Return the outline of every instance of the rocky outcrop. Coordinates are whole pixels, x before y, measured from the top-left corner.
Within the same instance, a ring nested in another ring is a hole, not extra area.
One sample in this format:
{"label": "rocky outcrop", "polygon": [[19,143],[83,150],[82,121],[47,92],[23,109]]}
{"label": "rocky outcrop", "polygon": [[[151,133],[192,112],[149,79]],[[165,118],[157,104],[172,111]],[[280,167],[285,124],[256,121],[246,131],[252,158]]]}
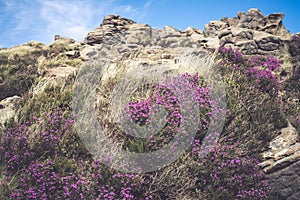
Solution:
{"label": "rocky outcrop", "polygon": [[50,46],[57,46],[63,49],[64,53],[67,57],[71,59],[80,57],[80,53],[79,48],[80,50],[81,44],[80,43],[75,41],[74,39],[70,38],[62,37],[59,35],[55,35],[54,39],[54,43]]}
{"label": "rocky outcrop", "polygon": [[74,44],[76,41],[74,39],[70,38],[62,37],[59,35],[55,35],[54,38],[54,43],[59,43],[70,44]]}
{"label": "rocky outcrop", "polygon": [[258,31],[260,31],[284,38],[289,39],[290,34],[285,28],[282,22],[283,18],[284,18],[284,14],[280,13],[275,13],[265,16],[263,16],[259,9],[249,9],[247,13],[239,12],[237,17],[233,18],[228,18],[224,17],[219,21],[212,21],[208,24],[205,27],[207,34],[212,37],[215,36],[215,37],[219,35],[219,32],[229,27],[233,27]]}
{"label": "rocky outcrop", "polygon": [[[126,48],[128,50],[135,49],[139,47],[153,46],[170,47],[175,47],[187,45],[185,43],[193,42],[186,32],[182,32],[174,28],[167,26],[160,30],[155,29],[146,24],[138,24],[128,19],[123,18],[118,15],[110,15],[105,17],[103,21],[99,27],[89,33],[85,39],[86,44],[94,46],[98,44],[106,44],[109,40],[111,45],[117,44],[119,49],[119,53],[126,52]],[[195,31],[194,33],[190,33],[190,35],[201,34],[201,31]]]}
{"label": "rocky outcrop", "polygon": [[97,44],[99,44],[103,42],[107,39],[114,35],[114,34],[122,31],[123,30],[128,30],[129,28],[128,26],[131,24],[136,23],[129,19],[122,18],[118,15],[109,15],[107,16],[106,16],[100,26],[94,30],[88,33],[87,38],[86,36],[85,43],[86,43],[90,45]]}
{"label": "rocky outcrop", "polygon": [[284,15],[281,13],[276,13],[265,16],[257,9],[251,9],[246,13],[239,12],[238,17],[234,18],[223,18],[219,21],[212,21],[205,26],[206,34],[210,37],[217,37],[219,40],[219,45],[226,46],[230,46],[234,48],[238,48],[242,53],[247,55],[256,54],[267,55],[269,54],[274,55],[278,55],[282,52],[287,41],[291,40],[291,35],[285,28],[282,22]]}
{"label": "rocky outcrop", "polygon": [[238,15],[238,22],[237,27],[241,28],[245,28],[254,30],[263,31],[271,34],[274,35],[285,37],[289,35],[288,31],[287,31],[283,25],[282,21],[284,17],[285,16],[281,13],[275,13],[265,16],[263,16],[261,12],[257,9],[251,9],[246,13],[239,12]]}
{"label": "rocky outcrop", "polygon": [[264,32],[247,29],[234,27],[230,27],[225,29],[220,32],[218,36],[220,40],[219,44],[223,46],[231,46],[234,48],[238,48],[242,53],[248,55],[255,54],[268,55],[266,54],[279,55],[281,50],[284,46],[284,42],[280,37]]}
{"label": "rocky outcrop", "polygon": [[300,186],[299,182],[300,178],[300,145],[299,136],[295,128],[290,125],[286,128],[283,128],[280,135],[273,139],[269,146],[270,148],[269,150],[263,153],[263,158],[266,160],[260,164],[266,174],[266,176],[270,185],[277,190],[277,194],[280,199],[294,200],[299,199],[300,195]]}
{"label": "rocky outcrop", "polygon": [[139,24],[129,19],[123,18],[118,15],[110,15],[105,17],[103,21],[99,27],[89,33],[85,39],[81,54],[81,59],[86,60],[95,56],[100,47],[106,56],[108,51],[112,57],[119,56],[122,54],[131,52],[139,48],[157,47],[164,48],[190,48],[213,47],[217,47],[219,44],[217,38],[206,37],[203,31],[201,30],[190,27],[185,30],[180,31],[175,28],[168,26],[163,27],[161,30],[153,28],[146,24]]}
{"label": "rocky outcrop", "polygon": [[[98,49],[103,47],[103,43],[114,56],[132,51],[142,47],[153,46],[159,46],[163,48],[176,48],[181,47],[198,48],[202,47],[207,48],[216,48],[221,45],[226,46],[231,46],[238,49],[243,53],[249,55],[253,54],[270,55],[280,55],[285,48],[287,41],[291,40],[291,35],[285,28],[282,22],[284,15],[280,13],[276,13],[265,16],[257,9],[251,9],[246,13],[239,12],[237,17],[233,18],[228,18],[224,17],[220,20],[210,22],[205,27],[205,32],[201,30],[190,27],[185,30],[181,31],[171,27],[167,26],[160,30],[153,28],[146,24],[139,24],[129,19],[123,18],[118,15],[112,15],[106,16],[100,26],[89,33],[83,43],[81,55],[82,59],[86,60],[94,56]],[[78,56],[74,52],[70,52],[70,56]]]}

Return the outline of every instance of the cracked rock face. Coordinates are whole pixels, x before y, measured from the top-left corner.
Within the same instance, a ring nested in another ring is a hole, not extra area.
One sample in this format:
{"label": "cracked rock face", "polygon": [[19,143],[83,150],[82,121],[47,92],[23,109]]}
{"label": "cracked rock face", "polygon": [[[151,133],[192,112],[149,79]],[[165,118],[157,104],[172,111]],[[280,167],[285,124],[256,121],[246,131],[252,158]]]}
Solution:
{"label": "cracked rock face", "polygon": [[118,56],[121,54],[125,54],[136,50],[140,48],[150,48],[154,47],[159,48],[172,48],[170,49],[186,48],[218,47],[218,38],[209,38],[205,36],[203,31],[201,30],[190,27],[183,31],[180,31],[175,28],[167,26],[160,30],[153,28],[146,24],[139,24],[131,20],[123,18],[118,15],[112,15],[105,17],[100,27],[99,27],[89,33],[85,39],[82,53],[82,59],[86,60],[94,56],[100,48],[107,55],[113,55],[112,57]]}
{"label": "cracked rock face", "polygon": [[189,27],[186,30],[180,31],[174,28],[167,26],[160,30],[153,28],[146,24],[139,24],[129,19],[123,18],[118,15],[112,15],[106,16],[100,26],[89,33],[85,39],[83,47],[82,58],[85,60],[94,55],[102,44],[106,44],[109,41],[110,54],[117,55],[130,52],[142,47],[157,46],[164,48],[177,48],[181,47],[196,48],[204,47],[205,48],[216,48],[221,45],[237,48],[244,54],[249,55],[253,54],[268,55],[280,55],[286,46],[287,41],[290,41],[291,35],[285,28],[282,22],[284,15],[281,13],[276,13],[265,16],[257,9],[251,9],[246,13],[239,12],[237,17],[233,18],[223,18],[219,20],[209,22],[205,27],[205,32],[201,30]]}
{"label": "cracked rock face", "polygon": [[282,13],[277,13],[271,14],[267,16],[263,16],[261,12],[257,9],[251,9],[246,13],[239,12],[238,17],[234,18],[224,18],[219,21],[212,21],[207,25],[205,26],[207,35],[210,37],[217,37],[219,40],[219,45],[226,46],[230,46],[234,48],[238,48],[243,54],[250,55],[254,54],[267,55],[279,55],[283,50],[285,46],[285,42],[291,40],[291,34],[287,31],[282,23],[284,16]]}
{"label": "cracked rock face", "polygon": [[300,145],[299,136],[295,128],[289,124],[289,126],[281,130],[281,134],[272,140],[269,147],[270,149],[262,154],[265,161],[260,164],[267,176],[269,182],[272,187],[276,188],[278,197],[281,199],[294,200],[299,199],[300,195]]}

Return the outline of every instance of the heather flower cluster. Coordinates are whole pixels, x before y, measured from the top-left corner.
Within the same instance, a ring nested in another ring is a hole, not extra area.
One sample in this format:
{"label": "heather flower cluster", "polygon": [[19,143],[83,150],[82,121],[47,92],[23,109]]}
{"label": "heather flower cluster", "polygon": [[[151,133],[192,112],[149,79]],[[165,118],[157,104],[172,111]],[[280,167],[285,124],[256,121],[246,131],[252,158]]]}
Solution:
{"label": "heather flower cluster", "polygon": [[210,199],[216,199],[217,197],[221,197],[225,199],[267,199],[270,191],[270,188],[261,171],[257,166],[259,162],[257,159],[249,157],[250,156],[240,157],[236,156],[232,157],[232,151],[234,150],[232,145],[226,145],[218,144],[215,148],[211,150],[209,154],[205,157],[198,160],[199,166],[199,170],[198,177],[200,181],[199,185],[201,190],[208,194]]}
{"label": "heather flower cluster", "polygon": [[292,39],[289,45],[289,52],[290,52],[292,56],[299,56],[300,54],[300,34],[296,34],[292,36]]}
{"label": "heather flower cluster", "polygon": [[[12,199],[119,199],[152,199],[160,195],[152,191],[160,189],[147,185],[147,176],[121,172],[114,170],[91,158],[81,145],[72,128],[74,121],[66,117],[62,111],[58,109],[39,118],[34,118],[32,121],[7,130],[0,138],[0,196]],[[188,132],[190,127],[184,130],[180,129],[185,117],[187,122],[196,122],[196,134],[189,151],[186,155],[192,157],[194,163],[188,163],[196,168],[189,168],[188,173],[195,174],[197,182],[192,184],[195,193],[199,192],[208,199],[265,199],[269,197],[270,189],[262,173],[256,165],[260,162],[254,157],[237,155],[232,142],[226,143],[226,135],[223,139],[224,143],[216,142],[216,135],[212,134],[205,138],[216,146],[208,152],[203,152],[203,140],[212,120],[212,112],[218,112],[209,94],[210,89],[200,75],[184,73],[167,79],[165,83],[155,83],[148,87],[150,91],[144,91],[147,97],[138,97],[129,102],[126,114],[131,123],[125,128],[130,131],[137,131],[136,126],[152,135],[144,140],[132,140],[128,144],[135,145],[140,148],[146,148],[152,151],[159,149],[170,142],[176,136]],[[220,64],[220,70],[228,74],[234,84],[245,86],[272,95],[277,95],[279,84],[274,72],[280,68],[280,62],[277,58],[270,56],[254,56],[246,57],[237,51],[230,48],[221,47],[217,50],[222,60]],[[183,107],[183,101],[190,102],[197,102],[189,107]],[[196,117],[192,114],[196,112],[201,114]],[[162,116],[159,108],[163,108],[164,112]],[[299,124],[299,118],[292,119]]]}
{"label": "heather flower cluster", "polygon": [[222,60],[220,64],[220,65],[229,66],[230,64],[231,69],[236,68],[240,68],[244,61],[243,55],[237,50],[235,50],[231,48],[227,48],[223,46],[220,46],[218,49],[218,53],[222,56]]}
{"label": "heather flower cluster", "polygon": [[0,148],[0,157],[1,163],[6,164],[6,168],[8,172],[13,173],[17,172],[19,169],[28,166],[32,157],[31,152],[32,154],[32,147],[30,146],[30,142],[29,138],[30,132],[29,133],[28,123],[27,125],[23,124],[16,128],[12,128],[7,131],[7,133],[2,136]]}
{"label": "heather flower cluster", "polygon": [[199,74],[192,75],[185,73],[186,74],[179,75],[167,80],[166,83],[156,84],[152,85],[153,90],[147,99],[143,99],[142,97],[140,101],[130,101],[128,108],[128,115],[133,122],[141,126],[151,123],[151,116],[155,115],[156,110],[153,106],[159,106],[163,107],[166,111],[165,122],[164,120],[165,125],[162,130],[157,133],[154,131],[154,127],[149,127],[146,131],[153,133],[150,137],[148,145],[152,150],[158,149],[169,142],[174,136],[178,131],[182,117],[180,99],[182,94],[178,92],[178,88],[181,88],[187,81],[188,87],[192,93],[193,98],[197,103],[197,108],[186,108],[189,109],[198,109],[201,114],[201,119],[193,119],[191,115],[191,120],[195,120],[199,121],[198,128],[199,134],[208,128],[208,125],[211,107],[211,101],[209,95],[209,88],[203,85]]}
{"label": "heather flower cluster", "polygon": [[147,196],[139,191],[139,185],[141,180],[136,174],[121,173],[108,168],[98,161],[92,159],[88,156],[84,160],[77,159],[75,163],[72,157],[66,158],[63,150],[65,139],[72,135],[72,128],[73,120],[65,118],[63,112],[55,109],[52,113],[48,114],[41,118],[34,118],[34,123],[27,123],[19,125],[18,127],[9,129],[1,138],[0,154],[1,184],[0,196],[12,199],[84,199],[135,199],[144,198],[151,199],[151,195]]}
{"label": "heather flower cluster", "polygon": [[81,189],[85,184],[79,184],[83,181],[78,179],[76,175],[61,177],[58,173],[55,164],[51,161],[44,162],[36,163],[32,162],[29,167],[23,170],[23,175],[20,180],[18,187],[15,191],[10,194],[10,197],[14,199],[72,199],[84,199],[85,193]]}
{"label": "heather flower cluster", "polygon": [[256,56],[251,56],[247,61],[249,65],[249,66],[256,67],[254,66],[258,67],[261,66],[268,70],[273,71],[275,71],[279,69],[281,64],[279,60],[275,57],[271,56],[262,56],[254,55]]}
{"label": "heather flower cluster", "polygon": [[[195,169],[197,178],[200,182],[197,185],[197,189],[207,194],[209,199],[217,199],[221,197],[229,199],[267,199],[270,189],[260,170],[257,166],[258,160],[248,156],[244,157],[236,156],[232,145],[223,145],[215,142],[216,146],[208,154],[202,147],[202,141],[208,128],[209,123],[211,119],[211,112],[218,112],[214,107],[214,102],[211,101],[209,94],[209,87],[205,86],[198,74],[192,75],[186,73],[176,76],[173,81],[168,81],[164,84],[153,84],[152,91],[148,98],[143,98],[139,101],[131,101],[128,107],[128,115],[134,123],[143,126],[152,121],[153,109],[156,105],[161,105],[167,111],[166,124],[163,130],[157,134],[152,136],[148,144],[153,150],[159,149],[169,141],[167,139],[175,135],[182,118],[181,111],[180,96],[175,91],[174,85],[182,83],[182,80],[188,81],[188,88],[191,88],[194,93],[193,99],[197,102],[197,108],[201,114],[201,118],[198,122],[198,130],[192,145],[191,152],[199,168]],[[230,62],[235,62],[234,69],[243,73],[244,66],[242,54],[231,49],[221,48],[222,51],[227,57],[224,62],[227,62],[227,67],[232,66]],[[268,70],[275,70],[279,67],[277,60],[271,57],[267,58],[258,58],[261,60],[254,60],[250,64],[254,66],[261,65]],[[215,135],[211,133],[206,139],[212,142],[215,141]],[[256,74],[256,77],[262,78],[260,74]],[[249,70],[255,68],[248,66]],[[245,75],[249,76],[248,71]]]}
{"label": "heather flower cluster", "polygon": [[2,162],[6,164],[8,173],[14,173],[21,169],[26,168],[31,162],[31,161],[39,158],[42,156],[46,158],[51,157],[55,157],[58,152],[59,154],[59,145],[62,139],[71,127],[73,123],[73,119],[67,119],[63,117],[63,113],[59,110],[55,110],[49,114],[45,114],[45,119],[43,120],[36,118],[34,118],[35,123],[31,122],[27,122],[24,124],[22,124],[15,128],[11,128],[3,135],[1,139],[0,154],[0,158]]}
{"label": "heather flower cluster", "polygon": [[14,190],[10,195],[11,198],[18,199],[78,199],[86,200],[91,199],[137,199],[136,196],[138,193],[137,188],[139,182],[136,175],[117,172],[110,172],[110,170],[97,161],[91,161],[89,166],[85,166],[87,171],[80,173],[66,174],[62,174],[56,164],[51,161],[46,161],[42,163],[33,163],[26,169],[24,169],[17,189]]}
{"label": "heather flower cluster", "polygon": [[255,85],[256,88],[263,92],[267,92],[271,95],[277,95],[280,87],[279,81],[274,74],[275,71],[279,69],[281,64],[279,60],[275,57],[271,56],[258,56],[260,55],[251,56],[248,58],[244,57],[240,52],[231,48],[227,48],[223,46],[218,47],[218,52],[222,59],[219,64],[219,65],[223,67],[223,70],[229,70],[233,72],[238,75],[237,80],[248,81],[252,81]]}
{"label": "heather flower cluster", "polygon": [[247,60],[248,66],[248,70],[244,72],[247,73],[249,78],[254,80],[259,86],[258,87],[261,91],[266,92],[277,95],[280,86],[278,81],[273,72],[279,69],[280,67],[280,62],[277,58],[270,56],[265,57],[263,56],[252,56]]}

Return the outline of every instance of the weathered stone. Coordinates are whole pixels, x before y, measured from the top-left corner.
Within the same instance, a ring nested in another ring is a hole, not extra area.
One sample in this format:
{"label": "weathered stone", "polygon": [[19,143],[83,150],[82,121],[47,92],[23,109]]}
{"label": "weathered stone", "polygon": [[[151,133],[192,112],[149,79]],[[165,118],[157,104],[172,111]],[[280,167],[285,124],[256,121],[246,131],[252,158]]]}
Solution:
{"label": "weathered stone", "polygon": [[251,40],[253,39],[253,32],[250,30],[242,30],[238,32],[236,34],[234,33],[232,34],[236,37],[236,41]]}
{"label": "weathered stone", "polygon": [[203,37],[205,36],[201,34],[194,34],[189,37],[195,42],[198,43],[206,43],[208,41],[207,38]]}
{"label": "weathered stone", "polygon": [[288,148],[289,149],[284,149],[274,154],[274,160],[276,161],[283,158],[291,155],[298,151],[300,151],[300,143],[297,143],[293,145]]}
{"label": "weathered stone", "polygon": [[55,35],[54,39],[54,43],[59,43],[70,44],[74,44],[76,41],[75,40],[70,38],[62,37],[59,35]]}
{"label": "weathered stone", "polygon": [[235,44],[234,40],[234,36],[233,38],[232,34],[229,34],[225,36],[220,39],[219,42],[220,46],[224,46],[229,43],[230,44]]}
{"label": "weathered stone", "polygon": [[16,95],[15,96],[4,98],[6,99],[1,100],[0,104],[1,102],[1,106],[2,105],[5,107],[14,107],[14,106],[18,101],[19,103],[19,101],[21,97]]}
{"label": "weathered stone", "polygon": [[250,55],[257,54],[258,52],[258,47],[256,43],[252,40],[247,40],[249,41],[244,41],[236,42],[235,45],[239,48],[240,52],[246,55]]}
{"label": "weathered stone", "polygon": [[174,57],[170,54],[162,54],[161,57],[161,59],[173,59]]}
{"label": "weathered stone", "polygon": [[190,27],[189,27],[185,30],[181,32],[183,33],[190,38],[193,42],[198,43],[206,43],[207,41],[206,37],[204,36],[204,32],[201,30]]}
{"label": "weathered stone", "polygon": [[126,43],[135,44],[141,46],[147,46],[152,45],[156,42],[156,38],[154,36],[152,28],[148,25],[144,24],[132,24],[128,27],[130,28],[125,32],[124,41]]}
{"label": "weathered stone", "polygon": [[1,108],[0,111],[0,127],[2,127],[6,121],[12,118],[15,118],[16,116],[16,110],[15,105],[20,101],[21,97],[17,96],[11,96],[13,97],[8,97],[0,101]]}
{"label": "weathered stone", "polygon": [[210,21],[208,25],[207,23],[205,26],[205,34],[206,32],[207,36],[212,37],[217,37],[219,32],[220,31],[228,27],[228,26],[225,22],[221,21]]}
{"label": "weathered stone", "polygon": [[271,187],[275,189],[279,199],[300,199],[300,193],[298,192],[300,189],[300,144],[298,140],[298,134],[296,129],[289,123],[288,127],[281,129],[280,135],[279,135],[271,141],[269,146],[270,148],[268,151],[263,153],[263,158],[268,159],[258,165],[263,168],[263,170],[266,174],[267,179]]}
{"label": "weathered stone", "polygon": [[290,147],[295,144],[298,140],[298,134],[296,129],[290,125],[290,126],[287,127],[282,129],[281,132],[281,134],[274,139],[270,144],[271,151],[274,152],[278,152],[288,147]]}
{"label": "weathered stone", "polygon": [[129,19],[119,17],[121,16],[119,15],[107,15],[109,16],[105,16],[100,26],[104,26],[111,25],[110,27],[118,27],[118,26],[120,27],[131,24],[135,23],[135,22]]}
{"label": "weathered stone", "polygon": [[231,35],[232,35],[232,27],[228,27],[230,28],[227,28],[219,32],[218,37],[220,39],[226,36]]}
{"label": "weathered stone", "polygon": [[284,18],[284,14],[280,13],[275,13],[267,16],[260,20],[259,25],[259,30],[264,31],[271,34],[283,37],[285,39],[290,39],[290,34],[285,28],[282,22],[283,18]]}
{"label": "weathered stone", "polygon": [[81,48],[80,53],[80,58],[84,61],[90,60],[94,56],[98,54],[97,52],[97,48],[93,46],[87,45],[85,45]]}
{"label": "weathered stone", "polygon": [[299,161],[289,165],[282,169],[278,171],[271,173],[266,176],[270,186],[275,189],[276,194],[277,192],[278,199],[294,200],[298,200],[300,196],[300,186],[299,182],[300,178],[300,161]]}
{"label": "weathered stone", "polygon": [[281,39],[277,37],[273,36],[267,36],[269,37],[257,38],[256,37],[255,41],[260,49],[264,50],[265,51],[269,51],[278,50],[283,44]]}
{"label": "weathered stone", "polygon": [[273,165],[274,161],[275,160],[270,159],[268,160],[267,160],[259,164],[260,167],[265,168],[270,166]]}
{"label": "weathered stone", "polygon": [[270,169],[265,172],[270,173],[274,171],[277,171],[283,168],[288,166],[297,161],[300,160],[300,151],[299,151],[289,156],[285,157],[284,157],[281,159],[280,159],[273,163]]}
{"label": "weathered stone", "polygon": [[90,45],[96,44],[100,44],[105,40],[106,40],[111,37],[114,36],[115,33],[118,33],[125,30],[128,30],[130,25],[136,23],[130,19],[122,18],[118,15],[108,15],[110,16],[106,16],[99,27],[88,33],[87,37],[85,39],[85,43],[89,44]]}
{"label": "weathered stone", "polygon": [[238,49],[243,53],[249,55],[253,54],[270,55],[279,55],[285,45],[284,42],[291,40],[291,35],[285,28],[282,23],[284,15],[279,13],[271,14],[267,16],[263,16],[258,9],[251,9],[246,13],[238,12],[238,17],[234,18],[223,18],[219,21],[212,21],[204,27],[206,31],[205,33],[208,37],[213,38],[217,36],[219,40],[219,45],[227,46],[231,46]]}
{"label": "weathered stone", "polygon": [[164,26],[161,32],[160,33],[160,37],[163,38],[178,37],[182,37],[185,35],[183,34],[178,30],[175,28],[168,26]]}
{"label": "weathered stone", "polygon": [[239,22],[237,26],[237,27],[242,28],[246,28],[256,30],[258,30],[258,25],[260,20],[264,17],[261,13],[260,10],[256,9],[249,9],[247,13],[239,13]]}
{"label": "weathered stone", "polygon": [[186,34],[186,36],[191,36],[195,34],[205,35],[204,34],[204,32],[202,30],[193,28],[194,27],[189,27],[185,30],[181,32]]}
{"label": "weathered stone", "polygon": [[237,26],[239,22],[239,18],[237,17],[234,18],[222,17],[221,21],[222,21],[229,27],[237,27]]}

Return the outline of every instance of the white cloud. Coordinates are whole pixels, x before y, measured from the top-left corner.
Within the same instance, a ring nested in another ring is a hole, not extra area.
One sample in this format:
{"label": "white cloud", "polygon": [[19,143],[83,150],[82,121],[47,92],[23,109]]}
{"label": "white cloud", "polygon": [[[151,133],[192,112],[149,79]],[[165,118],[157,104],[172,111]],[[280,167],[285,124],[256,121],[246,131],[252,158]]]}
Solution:
{"label": "white cloud", "polygon": [[101,1],[99,2],[94,0],[84,1],[66,1],[40,0],[41,9],[40,12],[43,19],[47,21],[47,27],[46,31],[48,35],[60,34],[60,35],[73,38],[77,40],[82,40],[86,36],[89,31],[99,25],[103,17],[108,14],[118,14],[131,18],[136,18],[140,19],[144,16],[143,14],[143,10],[134,8],[130,5],[118,5],[115,1],[111,0]]}
{"label": "white cloud", "polygon": [[53,1],[48,0],[39,2],[41,3],[40,16],[41,18],[46,21],[47,26],[45,31],[47,35],[52,35],[52,37],[57,34],[64,36],[73,38],[78,40],[82,40],[88,31],[89,29],[89,24],[92,19],[92,13],[90,12],[91,8],[89,6],[82,3],[81,2],[69,3],[65,1]]}
{"label": "white cloud", "polygon": [[137,20],[140,20],[144,17],[145,13],[143,10],[141,10],[134,8],[130,5],[119,5],[121,6],[117,6],[112,9],[112,13],[121,15],[121,16]]}
{"label": "white cloud", "polygon": [[153,1],[154,0],[149,0],[149,1],[145,3],[144,7],[147,8],[152,5]]}
{"label": "white cloud", "polygon": [[15,10],[13,9],[17,6],[17,2],[14,0],[3,0],[3,3],[6,11],[10,11]]}
{"label": "white cloud", "polygon": [[[132,6],[121,1],[113,0],[87,0],[83,1],[79,0],[25,0],[21,1],[11,0],[5,0],[4,2],[7,19],[3,19],[3,23],[2,27],[10,27],[6,30],[2,28],[2,32],[8,35],[8,40],[18,40],[18,43],[24,43],[30,40],[38,40],[44,43],[48,44],[53,42],[54,35],[58,34],[62,36],[72,38],[78,41],[82,41],[89,31],[99,26],[104,16],[110,14],[119,14],[124,17],[139,21],[144,19],[147,7],[151,4],[151,1],[147,2],[144,7],[138,8]],[[16,41],[0,41],[2,44],[9,43],[16,43]]]}
{"label": "white cloud", "polygon": [[20,31],[24,30],[29,29],[34,25],[34,21],[35,19],[33,13],[29,9],[25,9],[23,10],[18,13],[17,13],[15,18],[17,22],[17,26],[14,28],[18,31]]}

